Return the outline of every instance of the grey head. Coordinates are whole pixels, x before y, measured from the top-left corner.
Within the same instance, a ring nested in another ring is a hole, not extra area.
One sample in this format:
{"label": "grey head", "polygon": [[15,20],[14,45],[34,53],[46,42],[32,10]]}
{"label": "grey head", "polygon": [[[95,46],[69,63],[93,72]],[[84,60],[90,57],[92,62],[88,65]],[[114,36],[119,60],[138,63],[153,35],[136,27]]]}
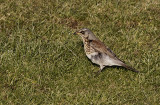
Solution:
{"label": "grey head", "polygon": [[92,33],[93,32],[89,30],[91,29],[84,28],[82,29],[81,29],[75,32],[74,34],[81,36],[83,38],[87,38],[89,40],[100,40]]}

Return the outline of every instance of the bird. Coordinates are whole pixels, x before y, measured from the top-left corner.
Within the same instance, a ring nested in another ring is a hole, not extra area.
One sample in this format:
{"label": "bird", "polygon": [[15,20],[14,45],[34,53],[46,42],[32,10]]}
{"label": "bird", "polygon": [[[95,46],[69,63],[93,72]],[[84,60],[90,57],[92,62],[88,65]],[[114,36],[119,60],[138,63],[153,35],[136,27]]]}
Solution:
{"label": "bird", "polygon": [[140,72],[138,71],[134,68],[125,64],[124,61],[120,60],[113,52],[112,50],[107,47],[104,43],[100,41],[101,40],[97,38],[91,30],[87,28],[82,28],[84,29],[76,30],[78,31],[74,32],[74,35],[77,35],[81,37],[83,42],[85,53],[88,58],[92,61],[92,63],[96,64],[100,66],[100,71],[99,69],[97,73],[99,73],[107,66],[118,66],[123,67],[134,72],[138,72],[136,73]]}

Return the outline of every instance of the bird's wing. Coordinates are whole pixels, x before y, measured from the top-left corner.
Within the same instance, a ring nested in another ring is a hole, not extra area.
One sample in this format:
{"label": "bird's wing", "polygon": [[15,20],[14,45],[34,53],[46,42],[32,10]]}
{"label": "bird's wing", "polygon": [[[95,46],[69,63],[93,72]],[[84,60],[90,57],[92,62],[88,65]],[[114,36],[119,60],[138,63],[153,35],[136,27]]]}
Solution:
{"label": "bird's wing", "polygon": [[140,72],[135,69],[131,67],[126,65],[123,61],[116,57],[116,55],[111,51],[113,50],[111,50],[102,43],[101,41],[97,40],[90,40],[89,43],[90,41],[90,46],[92,46],[92,48],[93,48],[97,51],[103,53],[104,53],[112,58],[116,60],[120,67],[121,66],[122,66],[130,70],[136,72]]}
{"label": "bird's wing", "polygon": [[89,43],[90,41],[90,46],[92,46],[92,48],[93,48],[99,52],[105,53],[106,54],[115,59],[116,58],[117,58],[115,54],[107,47],[100,41],[98,40],[90,40]]}

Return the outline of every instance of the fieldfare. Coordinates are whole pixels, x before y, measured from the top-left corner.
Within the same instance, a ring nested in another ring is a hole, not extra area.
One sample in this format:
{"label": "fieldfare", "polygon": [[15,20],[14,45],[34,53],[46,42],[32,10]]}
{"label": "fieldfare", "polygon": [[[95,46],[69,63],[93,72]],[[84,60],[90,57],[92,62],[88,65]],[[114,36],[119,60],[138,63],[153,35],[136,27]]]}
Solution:
{"label": "fieldfare", "polygon": [[121,66],[132,71],[137,72],[138,72],[138,71],[131,67],[127,65],[116,56],[108,47],[104,45],[105,44],[101,42],[89,29],[85,28],[84,29],[80,29],[73,34],[81,36],[82,40],[83,40],[84,48],[86,54],[89,59],[94,63],[100,65],[100,70],[97,72],[101,72],[104,67],[107,66]]}

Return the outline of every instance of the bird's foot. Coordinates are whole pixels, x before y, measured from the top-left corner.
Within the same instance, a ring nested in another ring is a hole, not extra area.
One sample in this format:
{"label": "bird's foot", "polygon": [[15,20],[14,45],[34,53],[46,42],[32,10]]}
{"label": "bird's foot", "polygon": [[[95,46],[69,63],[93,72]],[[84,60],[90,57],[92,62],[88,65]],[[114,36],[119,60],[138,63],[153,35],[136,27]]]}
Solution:
{"label": "bird's foot", "polygon": [[100,76],[99,75],[101,72],[101,70],[97,71],[99,72],[94,72],[95,76],[94,77]]}

